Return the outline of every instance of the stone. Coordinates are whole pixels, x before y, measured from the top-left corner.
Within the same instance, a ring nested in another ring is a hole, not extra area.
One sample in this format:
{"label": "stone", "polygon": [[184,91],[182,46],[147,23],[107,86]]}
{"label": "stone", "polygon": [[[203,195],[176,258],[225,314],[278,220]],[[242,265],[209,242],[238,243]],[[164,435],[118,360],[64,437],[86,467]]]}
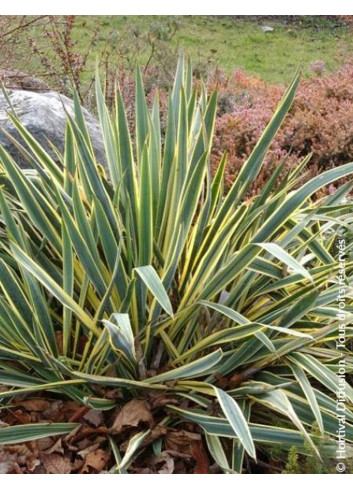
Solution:
{"label": "stone", "polygon": [[267,26],[262,26],[262,29],[264,33],[274,32],[273,31],[275,30],[271,27]]}
{"label": "stone", "polygon": [[29,74],[16,70],[0,69],[0,80],[3,85],[8,89],[15,90],[27,90],[35,92],[46,92],[50,91],[50,87],[43,81]]}
{"label": "stone", "polygon": [[[49,140],[62,154],[64,147],[65,132],[66,122],[66,114],[63,106],[70,115],[74,117],[74,104],[71,99],[54,91],[43,92],[36,92],[24,90],[8,90],[7,93],[11,104],[24,126],[55,160],[57,160],[55,153],[50,147]],[[95,155],[98,162],[107,168],[100,126],[96,118],[85,109],[82,110],[85,118],[88,130],[90,134]],[[0,91],[0,129],[3,128],[18,141],[23,142],[16,129],[8,118],[9,105],[3,93]],[[29,164],[4,133],[0,131],[0,143],[15,160],[20,168],[28,168]]]}

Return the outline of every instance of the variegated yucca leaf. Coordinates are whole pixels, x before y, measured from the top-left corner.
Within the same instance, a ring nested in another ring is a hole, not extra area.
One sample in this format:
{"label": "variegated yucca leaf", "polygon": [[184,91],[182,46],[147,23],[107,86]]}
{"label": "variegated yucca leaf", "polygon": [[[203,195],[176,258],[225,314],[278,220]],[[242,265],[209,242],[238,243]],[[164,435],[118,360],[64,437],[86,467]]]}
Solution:
{"label": "variegated yucca leaf", "polygon": [[[241,473],[245,457],[258,457],[257,448],[278,446],[287,451],[293,446],[301,453],[333,454],[337,432],[335,413],[339,363],[344,357],[347,377],[353,372],[353,361],[349,346],[353,336],[353,302],[348,292],[345,306],[345,348],[337,348],[339,305],[339,239],[346,239],[345,288],[349,291],[353,283],[352,240],[353,213],[349,194],[353,185],[348,181],[328,197],[311,198],[320,188],[353,175],[353,162],[328,170],[303,185],[301,180],[310,156],[279,181],[284,162],[280,164],[259,195],[249,198],[249,188],[261,170],[269,148],[294,99],[299,77],[295,76],[261,138],[228,191],[223,190],[223,173],[228,160],[224,155],[213,176],[211,164],[212,141],[218,99],[201,85],[193,86],[191,68],[181,56],[168,104],[166,121],[161,118],[157,91],[152,103],[147,103],[141,73],[136,76],[135,121],[128,120],[121,94],[117,92],[114,110],[108,111],[97,73],[96,100],[105,151],[105,161],[97,161],[79,102],[75,96],[75,118],[68,115],[64,151],[54,158],[35,141],[14,112],[8,113],[22,140],[15,143],[33,169],[21,171],[12,157],[0,147],[0,383],[8,387],[1,394],[4,406],[18,394],[24,395],[41,390],[58,393],[95,409],[108,410],[115,406],[115,400],[102,398],[96,385],[122,389],[123,396],[149,396],[151,391],[168,392],[181,403],[163,406],[165,426],[175,427],[184,421],[200,426],[212,457],[225,473]],[[75,425],[42,425],[0,428],[0,444],[20,442],[69,432]],[[113,472],[123,473],[145,446],[148,431],[140,431],[130,441],[123,455],[112,437],[110,442],[117,462]],[[346,443],[353,443],[353,389],[346,383]],[[322,439],[317,445],[312,426],[317,423]]]}

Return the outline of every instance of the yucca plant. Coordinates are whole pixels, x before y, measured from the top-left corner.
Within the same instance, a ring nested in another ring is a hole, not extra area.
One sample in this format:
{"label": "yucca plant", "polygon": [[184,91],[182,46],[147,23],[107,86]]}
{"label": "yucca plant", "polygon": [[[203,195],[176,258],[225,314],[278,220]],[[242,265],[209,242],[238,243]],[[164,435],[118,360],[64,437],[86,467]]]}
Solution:
{"label": "yucca plant", "polygon": [[[352,337],[353,300],[347,296],[344,319],[346,346],[338,349],[337,299],[341,285],[336,281],[340,268],[337,238],[352,229],[352,207],[347,196],[353,185],[349,181],[333,194],[315,202],[311,197],[321,187],[353,173],[353,162],[323,173],[307,183],[300,185],[309,155],[279,183],[278,178],[286,163],[281,164],[257,197],[247,199],[249,187],[259,173],[267,151],[294,98],[299,79],[296,75],[262,136],[228,192],[223,192],[222,179],[227,157],[223,158],[214,177],[210,171],[210,153],[217,102],[215,93],[208,96],[203,86],[193,89],[191,68],[180,59],[169,100],[166,129],[162,136],[158,95],[148,108],[141,77],[137,72],[134,134],[130,132],[121,95],[117,93],[114,114],[107,110],[98,77],[96,84],[97,106],[104,140],[109,176],[96,159],[78,100],[74,119],[68,115],[64,155],[56,151],[59,164],[33,139],[12,110],[9,115],[24,143],[16,145],[34,169],[20,170],[13,159],[0,147],[0,278],[0,382],[10,387],[0,395],[4,404],[16,395],[44,391],[58,393],[95,409],[111,410],[117,402],[103,396],[101,388],[120,388],[125,403],[136,397],[149,400],[157,391],[165,400],[154,414],[155,422],[168,428],[182,427],[185,421],[204,434],[209,453],[222,470],[229,473],[242,472],[244,456],[256,459],[257,451],[276,446],[301,453],[316,449],[309,430],[315,422],[322,435],[321,451],[333,456],[337,431],[336,406],[339,361],[345,358],[347,375],[351,373],[353,365],[348,345]],[[0,445],[71,431],[76,424],[10,426],[0,430]],[[139,453],[151,448],[145,444],[153,428],[136,430],[114,471],[124,471]],[[353,443],[353,388],[346,382],[346,440]],[[351,287],[353,262],[346,259],[344,287]],[[160,451],[164,441],[159,440],[154,449]],[[347,257],[353,245],[346,243]]]}

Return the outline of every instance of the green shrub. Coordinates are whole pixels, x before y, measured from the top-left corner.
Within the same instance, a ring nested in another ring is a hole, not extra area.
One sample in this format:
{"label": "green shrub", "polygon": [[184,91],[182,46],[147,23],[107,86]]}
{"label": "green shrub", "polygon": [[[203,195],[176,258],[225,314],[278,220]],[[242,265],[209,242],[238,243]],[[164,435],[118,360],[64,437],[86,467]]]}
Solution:
{"label": "green shrub", "polygon": [[[295,474],[332,474],[337,473],[336,468],[337,461],[335,457],[325,456],[318,458],[315,453],[309,445],[307,445],[308,453],[305,455],[299,455],[296,447],[292,447],[289,451],[284,473]],[[320,452],[322,446],[327,440],[321,433],[316,423],[314,423],[311,432],[311,436]],[[347,457],[346,464],[347,472],[351,474],[350,460],[352,459]]]}
{"label": "green shrub", "polygon": [[[102,388],[121,388],[122,404],[137,396],[149,403],[156,392],[163,396],[163,401],[152,409],[155,424],[163,424],[167,429],[185,422],[204,433],[210,455],[225,472],[242,472],[243,456],[256,457],[256,448],[275,447],[305,453],[314,446],[308,430],[315,420],[330,441],[322,445],[322,453],[333,453],[336,432],[335,399],[339,353],[334,342],[337,337],[338,249],[333,245],[342,228],[351,225],[351,207],[343,200],[353,185],[347,184],[328,197],[312,203],[310,196],[323,186],[353,173],[353,163],[325,172],[294,191],[303,176],[306,158],[275,188],[278,171],[269,178],[259,195],[245,202],[244,197],[259,172],[269,146],[292,103],[299,78],[295,77],[266,129],[226,196],[223,192],[224,157],[212,180],[210,154],[217,103],[215,93],[208,97],[204,89],[192,90],[191,68],[185,69],[181,58],[169,102],[165,140],[162,145],[157,95],[150,111],[147,107],[141,76],[136,74],[136,133],[130,135],[121,97],[117,94],[115,111],[110,116],[97,78],[97,102],[110,174],[109,179],[95,159],[78,100],[74,119],[68,116],[64,155],[58,154],[59,167],[26,131],[14,113],[10,116],[23,139],[23,151],[34,170],[21,171],[7,153],[0,147],[0,235],[0,383],[11,387],[0,395],[4,400],[42,390],[68,397],[99,410],[111,410],[118,402],[102,394]],[[12,443],[72,430],[75,425],[16,426],[0,430],[0,443]],[[117,470],[125,469],[155,435],[154,426],[135,430]],[[353,411],[347,410],[347,442],[353,441]],[[353,263],[346,262],[346,282],[351,285]],[[347,303],[347,325],[352,318],[352,302]],[[353,403],[353,389],[346,384],[347,399]],[[352,360],[347,351],[347,371],[352,372]],[[352,337],[352,327],[346,327],[347,340]]]}
{"label": "green shrub", "polygon": [[300,467],[298,461],[298,453],[296,447],[292,447],[289,451],[288,454],[288,458],[285,469],[287,474],[296,474],[300,473]]}

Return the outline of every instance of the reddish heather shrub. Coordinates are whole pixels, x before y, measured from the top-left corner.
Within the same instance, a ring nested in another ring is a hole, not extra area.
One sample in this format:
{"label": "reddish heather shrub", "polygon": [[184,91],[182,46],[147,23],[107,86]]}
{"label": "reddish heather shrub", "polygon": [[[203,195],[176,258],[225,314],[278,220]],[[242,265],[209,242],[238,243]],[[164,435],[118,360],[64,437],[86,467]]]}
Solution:
{"label": "reddish heather shrub", "polygon": [[[347,65],[333,74],[324,74],[324,65],[320,62],[313,65],[313,69],[318,75],[302,81],[292,108],[283,126],[278,133],[268,154],[262,172],[254,183],[251,193],[256,193],[261,188],[276,166],[286,158],[286,168],[296,164],[309,153],[313,153],[307,178],[318,172],[353,160],[353,64]],[[219,95],[219,111],[216,123],[214,146],[213,165],[216,166],[222,153],[226,151],[230,157],[226,171],[226,184],[229,186],[254,147],[277,105],[284,91],[284,87],[270,85],[258,78],[246,74],[237,69],[229,79],[217,71],[209,80],[210,88],[217,88]]]}
{"label": "reddish heather shrub", "polygon": [[322,75],[325,73],[326,69],[324,61],[318,60],[313,62],[310,65],[310,69],[317,75]]}

